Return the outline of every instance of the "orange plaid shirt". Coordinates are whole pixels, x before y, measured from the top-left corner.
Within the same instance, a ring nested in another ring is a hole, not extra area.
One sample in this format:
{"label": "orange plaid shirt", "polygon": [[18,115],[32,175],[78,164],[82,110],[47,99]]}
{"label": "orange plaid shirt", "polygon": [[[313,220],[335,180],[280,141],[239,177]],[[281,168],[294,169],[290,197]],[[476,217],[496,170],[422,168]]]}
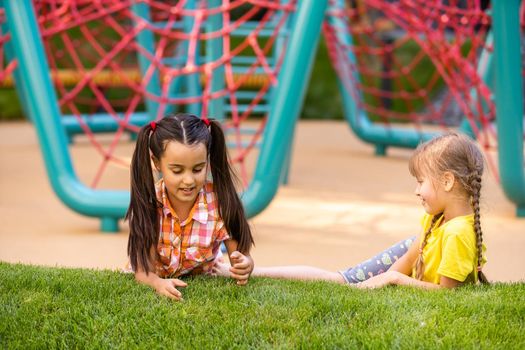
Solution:
{"label": "orange plaid shirt", "polygon": [[213,266],[214,260],[219,252],[221,242],[230,238],[220,217],[216,195],[213,191],[213,184],[209,182],[202,188],[197,197],[194,205],[189,214],[187,219],[181,222],[169,201],[163,179],[156,183],[157,197],[164,207],[159,210],[160,230],[157,248],[159,259],[156,263],[156,272],[161,277],[176,277],[187,274],[208,273]]}

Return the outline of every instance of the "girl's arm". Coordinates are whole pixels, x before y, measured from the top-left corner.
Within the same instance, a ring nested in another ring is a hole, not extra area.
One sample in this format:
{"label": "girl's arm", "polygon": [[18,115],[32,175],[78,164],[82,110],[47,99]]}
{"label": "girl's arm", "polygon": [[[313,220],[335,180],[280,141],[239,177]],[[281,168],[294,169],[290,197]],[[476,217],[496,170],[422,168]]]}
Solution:
{"label": "girl's arm", "polygon": [[[155,289],[158,294],[166,296],[172,299],[178,300],[182,300],[182,295],[180,291],[175,288],[178,287],[185,287],[188,285],[186,283],[178,279],[164,279],[159,277],[156,273],[152,272],[146,273],[142,268],[138,267],[135,273],[135,278],[137,282],[145,284]],[[155,249],[153,246],[150,251],[150,258],[153,261],[156,254]]]}
{"label": "girl's arm", "polygon": [[231,277],[237,280],[237,285],[246,285],[251,274],[254,268],[254,264],[253,260],[249,254],[243,254],[237,250],[238,244],[235,240],[229,239],[224,242],[227,249],[230,261],[231,269],[230,267]]}
{"label": "girl's arm", "polygon": [[166,279],[160,278],[155,272],[149,272],[147,275],[143,270],[138,270],[135,274],[135,279],[140,283],[146,284],[156,290],[159,295],[163,295],[176,300],[182,300],[182,295],[180,291],[175,287],[185,287],[188,285],[186,283],[178,279]]}
{"label": "girl's arm", "polygon": [[382,274],[375,276],[357,285],[358,288],[377,288],[389,285],[400,285],[409,286],[426,289],[454,288],[463,284],[456,280],[443,276],[440,277],[440,284],[435,284],[431,282],[422,281],[411,277],[397,271],[390,271],[390,270]]}
{"label": "girl's arm", "polygon": [[420,244],[420,237],[418,237],[411,246],[405,255],[396,261],[387,272],[373,277],[356,285],[359,288],[377,288],[389,285],[404,285],[427,289],[449,288],[453,288],[461,285],[462,283],[456,280],[443,276],[441,276],[439,284],[423,281],[410,277],[414,265],[418,257]]}

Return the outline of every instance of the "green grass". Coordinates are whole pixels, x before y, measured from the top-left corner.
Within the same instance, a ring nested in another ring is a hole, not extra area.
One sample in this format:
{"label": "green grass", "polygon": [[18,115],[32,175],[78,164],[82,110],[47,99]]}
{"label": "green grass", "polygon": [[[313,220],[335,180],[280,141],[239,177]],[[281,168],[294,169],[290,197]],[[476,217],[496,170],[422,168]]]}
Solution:
{"label": "green grass", "polygon": [[525,349],[525,284],[499,284],[486,287],[468,287],[457,290],[432,292],[396,287],[370,291],[356,290],[343,286],[319,282],[311,283],[253,278],[247,287],[239,287],[228,279],[199,277],[188,279],[183,302],[175,302],[157,295],[147,287],[136,283],[132,276],[109,271],[48,268],[0,263],[0,348],[191,348],[445,348],[482,348]]}

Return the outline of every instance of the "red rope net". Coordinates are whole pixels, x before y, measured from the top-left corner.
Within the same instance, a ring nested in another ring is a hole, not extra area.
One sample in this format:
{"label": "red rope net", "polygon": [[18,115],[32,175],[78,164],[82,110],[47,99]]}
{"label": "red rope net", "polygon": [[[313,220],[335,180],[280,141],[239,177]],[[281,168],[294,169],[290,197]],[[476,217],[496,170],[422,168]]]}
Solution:
{"label": "red rope net", "polygon": [[[459,125],[464,117],[487,153],[495,149],[496,136],[493,124],[495,109],[490,88],[483,79],[483,72],[487,67],[482,58],[491,53],[492,45],[486,41],[491,21],[486,9],[487,1],[467,0],[432,1],[424,0],[366,0],[338,1],[334,0],[323,28],[332,61],[346,90],[370,119],[390,127],[395,123],[412,123],[416,129],[422,131],[430,124],[445,128]],[[352,36],[350,41],[343,39]],[[492,156],[488,159],[493,163]]]}
{"label": "red rope net", "polygon": [[[287,24],[295,9],[295,1],[227,1],[148,1],[138,2],[127,0],[34,0],[43,39],[62,111],[73,115],[89,141],[101,156],[101,163],[95,173],[92,188],[97,186],[108,164],[113,163],[124,165],[129,164],[129,156],[120,156],[118,149],[126,140],[125,135],[129,132],[135,132],[141,127],[133,122],[133,113],[145,110],[148,103],[156,105],[155,118],[159,118],[171,111],[197,111],[202,117],[219,118],[210,114],[211,104],[219,100],[226,108],[224,127],[233,146],[233,160],[239,167],[244,183],[248,181],[247,158],[256,145],[264,127],[271,88],[276,84],[285,49]],[[96,133],[89,123],[89,115],[104,113],[119,126],[112,135]],[[249,136],[242,132],[246,123],[255,129]],[[211,43],[218,40],[219,44],[212,48]],[[218,25],[209,25],[213,18]],[[142,71],[139,56],[143,60]]]}
{"label": "red rope net", "polygon": [[[146,109],[147,102],[157,104],[156,119],[172,109],[183,110],[197,105],[202,116],[215,118],[209,112],[214,101],[223,101],[226,106],[225,127],[234,146],[232,154],[246,184],[254,148],[264,128],[267,109],[260,108],[268,103],[271,89],[277,82],[280,65],[286,50],[287,24],[295,10],[296,1],[230,0],[214,1],[141,1],[140,6],[147,5],[147,17],[134,11],[132,0],[33,0],[62,112],[72,114],[101,160],[92,177],[91,184],[96,187],[109,163],[128,167],[131,148],[125,134],[137,131],[141,124],[133,122],[132,114]],[[486,0],[398,0],[332,0],[323,30],[333,63],[346,90],[371,119],[388,127],[395,123],[409,123],[422,132],[429,124],[439,128],[449,128],[466,120],[487,152],[491,164],[497,139],[493,124],[495,111],[490,88],[482,78],[485,62],[480,58],[493,49],[486,39],[491,24]],[[119,126],[114,133],[94,133],[87,116],[103,112]],[[17,64],[1,55],[0,83],[8,85]],[[209,45],[214,40],[220,40],[219,51],[213,55]],[[144,33],[151,36],[151,46],[142,44],[139,39]],[[255,126],[253,133],[246,135],[241,131],[244,125]],[[0,50],[9,38],[8,34],[0,32]],[[141,73],[138,57],[142,57],[148,66]],[[220,26],[209,26],[211,18],[219,18]],[[212,77],[219,77],[219,87],[212,86]],[[340,38],[351,35],[352,45]],[[147,88],[151,83],[159,87],[155,92]],[[197,83],[193,90],[187,88],[188,82]],[[0,8],[0,20],[5,20]]]}
{"label": "red rope net", "polygon": [[[0,86],[7,86],[12,85],[12,74],[16,68],[17,64],[15,60],[8,60],[5,54],[4,48],[6,43],[10,40],[10,34],[4,32],[0,26]],[[5,13],[3,8],[0,8],[0,24],[5,24]]]}

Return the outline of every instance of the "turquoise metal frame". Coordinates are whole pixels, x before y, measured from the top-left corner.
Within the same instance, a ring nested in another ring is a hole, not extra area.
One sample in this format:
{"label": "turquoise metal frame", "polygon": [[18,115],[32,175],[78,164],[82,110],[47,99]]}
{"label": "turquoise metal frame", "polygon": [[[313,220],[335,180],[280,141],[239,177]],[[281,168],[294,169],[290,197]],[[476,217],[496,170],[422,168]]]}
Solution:
{"label": "turquoise metal frame", "polygon": [[[388,127],[372,122],[368,116],[366,111],[358,106],[357,102],[348,90],[338,75],[338,83],[343,102],[344,115],[354,133],[362,140],[375,145],[375,155],[386,155],[387,147],[392,146],[406,148],[415,148],[420,143],[435,137],[438,133],[422,132],[407,128],[403,129],[398,127]],[[336,31],[337,39],[345,47],[351,47],[354,41],[345,28],[349,25],[344,22],[340,17],[336,17],[328,16],[328,20],[332,26],[342,29]],[[360,78],[356,72],[345,71],[342,75],[345,76],[348,74],[352,76],[352,81],[360,81]],[[357,62],[354,52],[348,51],[348,61],[355,66]],[[337,8],[344,8],[345,4],[344,0],[338,0],[334,2]],[[356,95],[360,95],[360,92],[350,83],[351,87]],[[346,66],[342,69],[351,69]]]}
{"label": "turquoise metal frame", "polygon": [[[15,76],[18,90],[36,129],[50,182],[55,192],[62,201],[73,210],[84,215],[102,218],[102,231],[118,231],[118,220],[124,216],[129,203],[129,193],[125,191],[94,190],[87,187],[79,181],[73,169],[56,94],[50,79],[49,68],[43,47],[31,0],[3,0],[7,21],[7,26],[12,38],[10,48],[12,57],[18,58],[19,68]],[[271,107],[257,164],[252,182],[242,196],[248,217],[254,216],[263,210],[272,200],[285,173],[286,163],[289,158],[295,125],[301,108],[328,1],[300,1],[290,29],[287,53],[282,66],[278,85],[271,93]],[[523,92],[521,70],[521,59],[519,46],[514,44],[519,41],[519,0],[510,0],[493,3],[496,87],[499,160],[503,189],[510,200],[517,204],[517,216],[525,216],[525,178],[523,164]],[[365,141],[376,144],[377,153],[384,154],[387,146],[414,147],[423,140],[431,138],[436,134],[400,129],[387,129],[373,125],[339,81],[343,98],[346,118],[355,133]],[[131,117],[132,123],[143,126],[152,116],[142,112]],[[211,112],[221,114],[225,107],[222,102],[212,103]],[[206,53],[220,56],[220,42],[215,42],[216,48]],[[210,21],[210,26],[220,26],[220,18]],[[351,37],[340,37],[343,43],[351,44]],[[213,89],[220,89],[223,83],[219,79]],[[109,116],[100,116],[101,124],[108,120]],[[348,58],[355,61],[354,56]]]}
{"label": "turquoise metal frame", "polygon": [[67,140],[65,132],[61,125],[60,112],[55,91],[50,78],[49,70],[31,0],[11,0],[3,2],[12,43],[12,49],[19,65],[19,73],[18,78],[23,82],[20,88],[24,90],[24,96],[27,109],[35,126],[50,182],[55,192],[62,201],[72,209],[82,214],[101,218],[103,231],[118,231],[117,219],[124,217],[129,201],[129,191],[116,191],[94,190],[87,187],[79,181],[73,169],[67,144]]}
{"label": "turquoise metal frame", "polygon": [[[375,154],[385,156],[388,147],[415,148],[419,144],[433,138],[442,132],[419,131],[412,129],[398,127],[386,126],[372,122],[364,109],[360,108],[347,88],[349,86],[343,84],[338,75],[338,83],[340,92],[343,98],[344,115],[354,133],[362,140],[375,145]],[[353,39],[344,28],[348,25],[339,17],[329,16],[327,19],[331,25],[342,30],[337,30],[337,39],[346,47],[350,47],[353,43]],[[478,71],[484,82],[491,80],[492,68],[492,57],[485,49],[482,54],[482,60],[483,64],[478,67]],[[472,137],[475,137],[468,120],[464,119],[459,129]],[[357,62],[354,53],[349,50],[347,60],[355,66]],[[346,71],[342,75],[352,74],[352,81],[361,81],[358,73]],[[344,0],[338,0],[333,3],[336,8],[344,8],[345,4]],[[360,92],[353,86],[351,86],[355,94],[359,96]],[[492,40],[492,36],[489,33],[487,40]],[[472,92],[473,98],[476,99],[475,92]],[[350,67],[342,67],[346,70]]]}
{"label": "turquoise metal frame", "polygon": [[[83,215],[101,218],[101,230],[107,232],[118,232],[118,220],[124,217],[129,203],[129,192],[90,189],[80,182],[74,171],[69,151],[66,132],[62,124],[56,93],[51,81],[48,65],[31,0],[5,0],[4,5],[7,21],[7,25],[12,37],[12,50],[19,63],[18,87],[22,90],[28,112],[35,126],[46,166],[46,170],[53,189],[62,202],[75,211]],[[288,52],[283,62],[278,84],[274,91],[273,99],[253,180],[242,197],[248,217],[256,215],[268,205],[276,193],[291,145],[294,127],[304,98],[327,4],[327,0],[300,2],[290,30],[291,34],[288,43]],[[149,118],[146,114],[135,116],[136,119]]]}
{"label": "turquoise metal frame", "polygon": [[306,92],[306,87],[309,81],[313,61],[318,44],[325,11],[328,4],[328,0],[317,0],[315,1],[299,1],[299,7],[291,27],[291,36],[287,47],[288,52],[283,63],[278,85],[274,93],[274,98],[263,137],[264,141],[261,148],[253,179],[249,187],[242,197],[248,216],[253,216],[261,212],[275,196],[282,174],[283,165],[288,157],[294,130]]}
{"label": "turquoise metal frame", "polygon": [[[273,54],[273,60],[275,64],[284,43],[284,36],[290,35],[288,51],[281,68],[281,73],[278,86],[267,93],[268,106],[262,106],[261,112],[269,112],[268,120],[263,137],[264,141],[260,147],[260,152],[254,176],[247,190],[241,195],[246,208],[246,212],[249,217],[255,216],[267,206],[275,195],[280,183],[286,183],[288,176],[288,166],[290,161],[294,126],[300,112],[319,39],[321,26],[328,0],[301,3],[291,22],[285,28],[290,33],[280,33],[277,39],[276,50]],[[223,97],[212,101],[209,115],[223,121],[226,113],[229,109]],[[218,38],[209,42],[205,52],[209,59],[215,60],[222,55],[222,40]],[[216,71],[212,83],[212,91],[221,90],[224,86],[224,75]],[[215,15],[208,19],[209,30],[214,31],[222,27],[222,19],[220,15]],[[134,8],[137,14],[143,18],[149,21],[149,9],[142,3],[140,8]],[[252,64],[254,59],[246,57],[236,57],[233,63]],[[146,48],[150,47],[150,38],[144,37],[144,42],[139,36],[139,43]],[[255,93],[239,91],[237,95],[253,98]],[[212,0],[209,5],[211,8],[220,6],[220,0]],[[297,91],[296,99],[290,98],[286,91]],[[141,70],[145,71],[149,67],[149,62],[141,62]],[[234,35],[243,35],[244,29],[240,28]],[[244,73],[245,69],[241,67],[236,67],[238,72]],[[189,92],[194,96],[199,92],[194,89]],[[169,96],[175,96],[177,92],[174,88]],[[185,28],[186,33],[190,31],[191,25]],[[194,6],[193,2],[188,2],[188,6]]]}
{"label": "turquoise metal frame", "polygon": [[[523,112],[523,77],[521,73],[521,62],[520,45],[515,44],[520,42],[519,6],[520,0],[498,1],[492,3],[493,19],[492,32],[487,33],[486,46],[494,45],[494,55],[485,49],[481,54],[478,69],[478,73],[486,85],[495,87],[495,93],[498,137],[499,165],[502,186],[507,197],[517,205],[517,217],[525,217],[525,183],[523,147],[523,125],[524,121]],[[440,133],[420,132],[413,130],[396,127],[386,127],[372,122],[368,117],[366,111],[360,109],[350,92],[338,77],[338,82],[343,99],[344,114],[351,128],[358,137],[364,141],[375,145],[376,155],[385,155],[387,147],[393,146],[407,148],[414,148],[421,142],[432,138]],[[352,38],[348,35],[346,30],[338,30],[336,34],[345,47],[352,45]],[[466,117],[462,122],[459,129],[470,136],[476,137]],[[345,24],[341,18],[329,16],[328,20],[333,25],[340,28],[344,28]],[[352,52],[348,52],[348,59],[352,64],[356,64],[356,59]],[[359,81],[359,76],[355,73],[347,71],[342,75],[353,74],[353,81]],[[344,6],[344,0],[337,0],[334,5],[340,7]],[[471,95],[475,102],[478,98],[476,92],[472,90]],[[355,87],[351,86],[355,94],[360,94]],[[483,108],[487,107],[484,103]]]}
{"label": "turquoise metal frame", "polygon": [[[142,30],[137,36],[137,40],[147,52],[154,52],[154,34],[150,31]],[[155,96],[161,96],[160,81],[160,73],[156,70],[151,73],[150,79],[146,86],[146,91]],[[145,3],[134,1],[131,8],[135,15],[149,22],[150,21],[148,5]],[[148,115],[145,119],[148,121],[154,120],[158,110],[159,106],[157,102],[150,99],[145,99],[146,110]],[[149,67],[149,60],[141,54],[138,54],[138,60],[141,71],[141,75],[142,77],[146,76],[147,70]],[[143,123],[139,126],[145,125]]]}
{"label": "turquoise metal frame", "polygon": [[[17,83],[13,85],[17,95],[20,101],[25,101],[25,97],[24,94],[26,89],[23,88],[24,81],[20,78],[20,74],[18,69],[13,70],[13,78]],[[4,55],[7,62],[12,62],[15,58],[13,51],[12,44],[11,40],[9,40],[4,43]],[[5,20],[1,25],[2,33],[9,33],[9,28]],[[21,107],[24,115],[30,118],[31,116],[28,112],[24,103],[21,103]],[[0,0],[0,8],[4,8],[4,0]]]}
{"label": "turquoise metal frame", "polygon": [[493,17],[494,51],[496,66],[496,72],[495,87],[498,140],[499,166],[502,187],[507,197],[517,205],[517,216],[525,218],[525,181],[523,148],[524,130],[523,84],[522,63],[520,48],[520,27],[519,18],[520,0],[492,1]]}
{"label": "turquoise metal frame", "polygon": [[[202,94],[199,73],[178,77],[171,82],[167,95],[171,98],[177,97],[182,98],[186,96],[198,96]],[[83,122],[94,132],[115,132],[119,126],[115,118],[106,113],[98,113],[91,115],[81,115]],[[147,93],[152,96],[161,96],[160,74],[148,58],[138,53],[139,68],[142,76],[146,76],[148,70],[153,69],[153,74],[148,74],[149,80],[146,86]],[[129,124],[140,126],[159,117],[158,113],[159,103],[150,99],[145,99],[146,112],[135,112],[129,119]],[[164,28],[165,23],[156,23],[151,20],[149,4],[134,0],[130,8],[137,18],[141,18],[152,25]],[[205,62],[215,61],[222,56],[223,46],[222,38],[207,40],[205,50]],[[218,97],[211,101],[208,115],[223,121],[227,112],[231,111],[231,107],[225,103],[226,98]],[[153,56],[155,51],[154,33],[150,30],[142,30],[137,36],[136,40],[143,50]],[[75,135],[84,133],[76,116],[66,115],[60,118],[70,140]],[[272,56],[267,59],[271,67],[276,62],[285,40],[285,37],[289,35],[289,23],[278,34]],[[225,84],[223,71],[224,67],[213,70],[211,92],[215,92],[224,88]],[[233,57],[234,73],[244,73],[248,70],[242,65],[251,65],[256,59],[252,57]],[[222,17],[220,12],[207,18],[206,25],[208,33],[222,29]],[[260,103],[253,108],[254,112],[263,114],[269,112],[274,89],[270,88],[263,100],[267,103]],[[185,16],[182,22],[172,23],[173,27],[186,33],[190,33],[193,25],[193,20]],[[258,22],[248,22],[231,33],[232,37],[248,35],[251,31],[250,25],[255,27]],[[177,55],[177,57],[164,58],[164,64],[182,67],[185,62],[184,55]],[[250,100],[256,96],[257,92],[239,90],[235,93],[239,101]],[[186,111],[196,115],[201,115],[201,103],[193,103],[186,106]],[[207,8],[220,8],[222,0],[210,0]],[[196,8],[195,0],[185,2],[185,10],[191,10]],[[269,37],[273,32],[266,29],[259,32],[259,37]],[[163,112],[163,116],[174,111],[174,105],[168,105]],[[185,52],[188,46],[188,42],[183,42],[178,50]],[[242,113],[248,106],[240,102],[237,109]],[[242,129],[243,134],[255,133],[254,129]],[[290,0],[285,0],[281,3],[286,4]],[[275,20],[279,17],[283,13],[278,13]],[[263,72],[261,68],[255,72]],[[196,57],[198,61],[202,57]],[[118,116],[122,119],[123,115]]]}

